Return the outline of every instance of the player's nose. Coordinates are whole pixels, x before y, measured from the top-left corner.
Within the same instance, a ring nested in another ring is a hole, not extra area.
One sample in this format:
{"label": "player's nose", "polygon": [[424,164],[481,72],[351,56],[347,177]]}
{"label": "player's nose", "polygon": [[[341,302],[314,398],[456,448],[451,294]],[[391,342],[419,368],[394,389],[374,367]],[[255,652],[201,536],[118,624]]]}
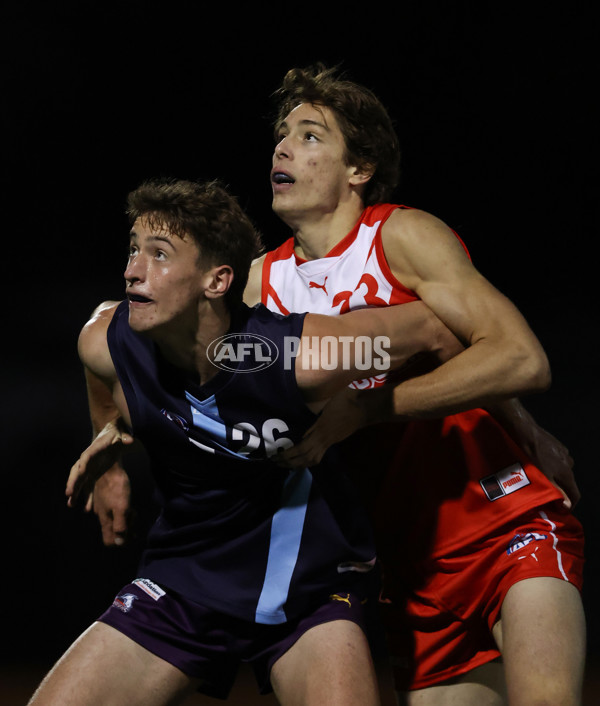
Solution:
{"label": "player's nose", "polygon": [[274,157],[279,158],[290,158],[292,155],[291,142],[288,136],[286,136],[281,138],[275,147],[274,153]]}
{"label": "player's nose", "polygon": [[138,281],[142,281],[145,277],[146,268],[144,260],[139,253],[130,257],[127,264],[124,274],[125,279],[129,282]]}

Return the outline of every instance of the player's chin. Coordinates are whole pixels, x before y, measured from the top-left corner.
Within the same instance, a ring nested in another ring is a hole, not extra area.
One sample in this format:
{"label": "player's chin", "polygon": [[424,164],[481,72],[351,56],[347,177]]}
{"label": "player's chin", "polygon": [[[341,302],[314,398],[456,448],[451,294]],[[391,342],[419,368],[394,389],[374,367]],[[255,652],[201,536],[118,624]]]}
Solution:
{"label": "player's chin", "polygon": [[293,221],[302,215],[303,209],[298,207],[291,199],[286,199],[279,196],[276,199],[274,196],[272,203],[272,210],[279,218],[285,222]]}
{"label": "player's chin", "polygon": [[273,194],[272,203],[272,208],[274,212],[279,216],[283,208],[283,205],[281,197],[277,194],[275,193]]}
{"label": "player's chin", "polygon": [[134,309],[130,307],[128,320],[130,328],[137,333],[144,333],[152,331],[158,326],[158,322],[156,316],[147,311],[142,311],[138,308]]}
{"label": "player's chin", "polygon": [[273,193],[272,200],[273,208],[284,208],[291,203],[291,193],[289,190],[285,191],[273,189]]}

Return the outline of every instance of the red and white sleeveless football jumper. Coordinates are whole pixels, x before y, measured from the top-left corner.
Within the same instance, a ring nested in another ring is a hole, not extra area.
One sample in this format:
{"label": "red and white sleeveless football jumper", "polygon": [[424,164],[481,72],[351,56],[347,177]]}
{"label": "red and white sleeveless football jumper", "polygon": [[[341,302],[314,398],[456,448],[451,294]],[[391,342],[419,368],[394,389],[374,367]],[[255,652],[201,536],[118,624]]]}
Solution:
{"label": "red and white sleeveless football jumper", "polygon": [[303,260],[295,255],[293,237],[276,249],[268,253],[263,266],[262,301],[269,309],[285,314],[293,312],[308,312],[334,315],[369,306],[384,306],[417,300],[416,295],[402,286],[393,276],[385,259],[381,243],[380,227],[398,206],[387,204],[380,204],[366,209],[356,227],[323,258],[310,261]]}
{"label": "red and white sleeveless football jumper", "polygon": [[[478,409],[440,419],[370,427],[356,434],[342,445],[347,451],[348,470],[363,489],[377,534],[378,552],[388,576],[399,571],[409,577],[416,564],[456,551],[483,540],[494,530],[529,509],[562,498],[561,494],[529,460],[495,420],[483,410]],[[262,278],[262,304],[279,313],[304,312],[337,315],[353,309],[406,303],[418,299],[417,295],[397,281],[387,264],[381,240],[381,228],[398,205],[379,204],[366,208],[353,230],[323,258],[307,262],[295,255],[293,238],[265,256]]]}

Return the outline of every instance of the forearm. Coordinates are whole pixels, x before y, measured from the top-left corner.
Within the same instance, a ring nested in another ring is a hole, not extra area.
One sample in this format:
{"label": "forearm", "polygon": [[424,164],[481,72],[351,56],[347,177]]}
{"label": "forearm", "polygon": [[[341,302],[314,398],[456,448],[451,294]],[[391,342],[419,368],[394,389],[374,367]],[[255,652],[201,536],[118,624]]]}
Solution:
{"label": "forearm", "polygon": [[[92,440],[96,439],[101,432],[110,424],[123,424],[121,413],[116,404],[108,384],[86,367],[85,371],[89,410],[92,429]],[[126,504],[128,504],[128,491],[115,492],[114,488],[128,482],[123,466],[122,453],[119,446],[119,452],[115,454],[114,462],[97,481],[99,494],[103,496],[103,501],[106,505],[109,496],[123,502],[123,495],[127,496]],[[111,499],[110,503],[115,504],[115,500]]]}
{"label": "forearm", "polygon": [[92,428],[93,438],[110,422],[115,420],[120,416],[120,412],[115,402],[111,391],[105,382],[87,368],[86,367],[85,372],[88,402],[89,411]]}
{"label": "forearm", "polygon": [[474,345],[429,373],[402,382],[394,388],[394,416],[405,418],[430,418],[449,415],[469,409],[497,404],[515,397],[545,390],[549,384],[549,370],[546,357],[541,350],[533,355],[519,349],[509,350],[483,341]]}
{"label": "forearm", "polygon": [[485,408],[502,426],[515,442],[531,455],[536,446],[537,439],[540,431],[540,427],[531,415],[517,398],[511,398],[503,400],[499,400],[493,403],[486,405]]}
{"label": "forearm", "polygon": [[[416,356],[425,355],[431,360],[445,361],[465,349],[458,339],[431,311],[423,302],[413,302],[399,306],[358,310],[335,317],[308,314],[305,319],[301,343],[296,360],[296,378],[307,402],[323,402],[355,379],[375,375],[410,364]],[[334,352],[338,364],[332,368],[330,364],[331,352],[328,344],[337,341]],[[370,344],[369,355],[365,356],[362,346],[366,342]]]}

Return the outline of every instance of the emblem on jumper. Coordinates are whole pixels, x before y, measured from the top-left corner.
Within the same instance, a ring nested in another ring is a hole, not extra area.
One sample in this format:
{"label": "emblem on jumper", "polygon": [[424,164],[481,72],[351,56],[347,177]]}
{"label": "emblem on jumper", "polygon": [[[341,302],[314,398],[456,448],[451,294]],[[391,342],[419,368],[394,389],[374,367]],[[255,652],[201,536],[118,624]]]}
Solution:
{"label": "emblem on jumper", "polygon": [[189,430],[189,426],[186,420],[182,416],[170,411],[165,408],[161,408],[161,413],[168,419],[173,422],[183,430],[187,432]]}
{"label": "emblem on jumper", "polygon": [[327,296],[326,283],[328,277],[326,276],[324,281],[323,284],[319,284],[312,281],[309,282],[309,288],[313,288],[322,289],[325,293]]}
{"label": "emblem on jumper", "polygon": [[334,594],[330,595],[330,599],[335,601],[347,603],[348,606],[351,607],[350,595],[348,592],[345,597],[341,594],[337,594]]}
{"label": "emblem on jumper", "polygon": [[116,596],[113,602],[113,606],[125,613],[129,611],[132,608],[134,600],[138,600],[136,595],[129,593],[124,594],[120,594]]}
{"label": "emblem on jumper", "polygon": [[530,484],[530,481],[520,463],[515,463],[499,472],[481,479],[480,484],[489,500],[493,501],[499,498],[512,493]]}

